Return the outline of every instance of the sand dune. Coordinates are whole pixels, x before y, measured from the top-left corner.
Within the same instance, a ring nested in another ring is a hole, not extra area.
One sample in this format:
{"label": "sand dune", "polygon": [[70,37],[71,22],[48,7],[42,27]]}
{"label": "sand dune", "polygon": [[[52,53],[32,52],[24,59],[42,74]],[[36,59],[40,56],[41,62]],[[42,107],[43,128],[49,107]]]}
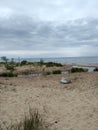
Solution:
{"label": "sand dune", "polygon": [[[74,74],[58,75],[54,75],[38,77],[26,78],[1,78],[0,76],[0,122],[4,122],[8,124],[11,122],[20,121],[24,116],[24,112],[28,112],[29,108],[37,108],[44,116],[46,120],[49,124],[51,129],[54,130],[98,130],[98,72],[95,72],[91,73],[78,73]],[[66,78],[71,79],[72,83],[70,84],[61,84],[60,81],[61,77],[65,77]]]}

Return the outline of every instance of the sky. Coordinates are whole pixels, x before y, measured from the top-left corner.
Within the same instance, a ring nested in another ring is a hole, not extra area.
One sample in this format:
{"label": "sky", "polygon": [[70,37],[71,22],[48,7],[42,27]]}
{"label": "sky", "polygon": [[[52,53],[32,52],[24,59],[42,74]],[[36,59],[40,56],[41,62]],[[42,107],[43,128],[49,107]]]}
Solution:
{"label": "sky", "polygon": [[13,57],[33,58],[44,57],[69,57],[90,56],[98,56],[98,0],[0,0],[0,57],[2,56]]}

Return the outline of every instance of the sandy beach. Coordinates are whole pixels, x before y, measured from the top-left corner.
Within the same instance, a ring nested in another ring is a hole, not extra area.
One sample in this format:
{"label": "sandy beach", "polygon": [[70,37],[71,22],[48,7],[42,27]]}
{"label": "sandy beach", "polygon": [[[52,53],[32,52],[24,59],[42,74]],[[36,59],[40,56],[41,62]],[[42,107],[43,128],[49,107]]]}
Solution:
{"label": "sandy beach", "polygon": [[0,0],[0,130],[98,130],[98,0]]}
{"label": "sandy beach", "polygon": [[[19,121],[24,117],[24,113],[28,113],[29,108],[33,109],[37,108],[39,112],[43,115],[45,119],[48,123],[51,130],[98,130],[98,72],[87,73],[83,72],[85,73],[78,73],[62,75],[53,75],[37,77],[25,78],[20,78],[16,77],[10,78],[4,78],[0,77],[0,123],[4,122],[5,124],[9,124],[14,122]],[[61,77],[64,77],[71,80],[71,84],[61,84],[60,81]]]}

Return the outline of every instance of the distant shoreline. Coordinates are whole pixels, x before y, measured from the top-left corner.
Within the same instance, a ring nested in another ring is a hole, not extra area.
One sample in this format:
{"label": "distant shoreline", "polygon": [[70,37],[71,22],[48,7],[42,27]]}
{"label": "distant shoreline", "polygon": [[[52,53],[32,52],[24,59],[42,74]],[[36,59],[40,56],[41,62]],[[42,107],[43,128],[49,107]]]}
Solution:
{"label": "distant shoreline", "polygon": [[[60,58],[21,58],[20,57],[20,61],[25,60],[32,62],[40,62],[38,61],[43,60],[45,62],[54,62],[64,64],[65,64],[69,65],[67,64],[72,65],[87,65],[94,66],[98,65],[98,57],[60,57],[62,58],[58,57]],[[15,61],[18,61],[19,59],[15,59]]]}

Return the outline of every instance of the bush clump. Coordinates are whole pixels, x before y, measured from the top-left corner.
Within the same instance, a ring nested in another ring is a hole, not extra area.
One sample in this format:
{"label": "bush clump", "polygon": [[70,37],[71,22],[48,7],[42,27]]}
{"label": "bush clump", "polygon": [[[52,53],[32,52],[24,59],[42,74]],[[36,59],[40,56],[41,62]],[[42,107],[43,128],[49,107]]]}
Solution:
{"label": "bush clump", "polygon": [[[31,110],[28,116],[24,116],[26,117],[23,119],[24,120],[20,122],[20,123],[12,125],[6,128],[6,125],[4,130],[49,130],[46,126],[46,124],[42,117],[36,109],[33,113]],[[0,126],[0,130],[3,130],[2,126],[1,128]]]}
{"label": "bush clump", "polygon": [[17,77],[17,74],[13,74],[12,72],[5,72],[1,74],[0,75],[2,77]]}
{"label": "bush clump", "polygon": [[86,71],[82,68],[72,68],[71,71],[72,73],[79,72],[84,72]]}
{"label": "bush clump", "polygon": [[53,69],[52,74],[61,74],[61,70],[54,70]]}
{"label": "bush clump", "polygon": [[6,64],[8,65],[5,65],[5,68],[8,70],[13,71],[14,70],[14,66],[10,64]]}
{"label": "bush clump", "polygon": [[62,67],[62,64],[53,62],[49,62],[45,63],[46,65],[46,67],[54,67],[52,66]]}
{"label": "bush clump", "polygon": [[95,68],[94,71],[98,71],[98,68]]}
{"label": "bush clump", "polygon": [[21,61],[20,65],[23,66],[23,65],[27,65],[28,62],[26,60],[22,60],[24,61]]}

